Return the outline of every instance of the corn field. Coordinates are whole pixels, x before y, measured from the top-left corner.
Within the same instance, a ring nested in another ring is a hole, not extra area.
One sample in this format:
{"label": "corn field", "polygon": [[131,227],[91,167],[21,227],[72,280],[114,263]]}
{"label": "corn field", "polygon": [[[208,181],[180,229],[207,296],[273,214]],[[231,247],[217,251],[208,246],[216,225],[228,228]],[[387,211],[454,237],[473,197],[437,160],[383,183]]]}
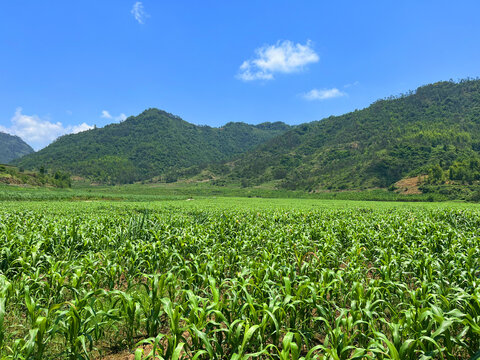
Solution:
{"label": "corn field", "polygon": [[79,210],[72,207],[34,211],[21,204],[16,210],[0,210],[0,359],[100,359],[106,355],[129,351],[133,359],[277,359],[282,360],[343,359],[477,359],[480,343],[480,211],[460,209],[443,210],[411,208],[385,210],[357,209],[284,210],[163,208],[153,209],[110,207]]}

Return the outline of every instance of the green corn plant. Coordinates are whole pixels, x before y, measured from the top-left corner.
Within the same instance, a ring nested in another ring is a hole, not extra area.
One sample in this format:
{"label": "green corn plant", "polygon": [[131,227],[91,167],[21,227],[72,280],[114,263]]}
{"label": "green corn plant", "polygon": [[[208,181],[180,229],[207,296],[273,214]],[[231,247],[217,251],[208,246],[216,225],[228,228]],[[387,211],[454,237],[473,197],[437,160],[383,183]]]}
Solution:
{"label": "green corn plant", "polygon": [[136,360],[142,360],[157,359],[162,360],[166,359],[173,360],[178,360],[182,358],[181,356],[185,343],[179,343],[176,347],[169,358],[168,355],[162,356],[164,348],[160,344],[161,338],[164,336],[160,335],[155,338],[146,339],[137,344],[142,346],[147,344],[152,346],[152,350],[144,356],[144,348],[139,348],[135,351],[134,358]]}
{"label": "green corn plant", "polygon": [[93,349],[95,339],[94,335],[103,333],[99,329],[107,323],[109,317],[104,311],[94,311],[95,303],[99,301],[100,296],[106,293],[97,290],[97,291],[88,292],[70,302],[65,302],[66,310],[58,311],[56,320],[57,332],[62,335],[64,339],[65,349],[63,353],[70,359],[88,359],[90,353]]}
{"label": "green corn plant", "polygon": [[184,327],[180,324],[182,309],[179,305],[174,306],[169,298],[165,298],[161,299],[162,304],[163,304],[165,315],[166,313],[169,324],[170,336],[166,339],[168,339],[168,344],[165,355],[166,358],[170,358],[179,344],[186,341],[183,336],[183,333],[187,331],[189,327]]}
{"label": "green corn plant", "polygon": [[124,319],[126,330],[126,338],[128,346],[130,347],[133,345],[136,332],[140,322],[140,317],[141,307],[139,302],[134,297],[127,293],[120,291],[115,291],[109,295],[116,297],[113,303],[113,307],[119,309],[120,316]]}
{"label": "green corn plant", "polygon": [[31,326],[35,325],[37,321],[38,316],[39,317],[43,310],[40,305],[30,294],[30,289],[28,285],[27,285],[25,289],[25,305],[27,309],[28,316]]}
{"label": "green corn plant", "polygon": [[2,275],[0,275],[0,351],[3,349],[4,345],[5,336],[7,333],[5,322],[6,309],[7,305],[7,301],[12,291],[12,284]]}
{"label": "green corn plant", "polygon": [[334,326],[332,326],[327,319],[321,317],[315,318],[315,320],[325,325],[326,334],[324,343],[321,348],[334,360],[343,360],[350,359],[350,353],[353,349],[362,356],[365,351],[363,348],[358,348],[354,346],[356,340],[361,334],[356,327],[364,323],[362,320],[354,322],[352,317],[348,315],[348,310],[342,309],[339,316],[335,320]]}
{"label": "green corn plant", "polygon": [[146,296],[141,297],[141,306],[145,319],[145,324],[147,336],[151,338],[157,336],[160,327],[162,323],[162,319],[161,317],[164,312],[162,301],[162,299],[167,290],[166,290],[168,282],[172,281],[172,274],[165,274],[161,275],[155,274],[146,278],[146,282],[137,285],[133,285],[132,288],[139,286],[145,290]]}
{"label": "green corn plant", "polygon": [[[417,359],[418,355],[416,351],[416,340],[408,339],[404,342],[399,344],[400,346],[398,347],[387,338],[385,334],[377,332],[374,332],[375,340],[373,340],[371,346],[376,348],[376,352],[381,353],[389,359],[396,360],[410,360]],[[396,342],[398,343],[398,339]]]}
{"label": "green corn plant", "polygon": [[47,330],[47,318],[43,317],[44,316],[39,316],[36,320],[35,327],[30,330],[29,338],[26,342],[25,346],[27,350],[26,355],[27,359],[33,352],[33,358],[37,360],[38,359],[42,359],[46,344],[45,338]]}
{"label": "green corn plant", "polygon": [[[232,359],[242,359],[251,357],[255,357],[254,356],[253,354],[245,354],[248,348],[248,345],[254,336],[255,332],[259,329],[260,325],[256,325],[250,326],[248,324],[245,326],[244,335],[241,344],[237,352],[232,355]],[[255,356],[259,356],[261,354],[259,354]]]}
{"label": "green corn plant", "polygon": [[299,360],[300,356],[301,337],[297,334],[289,332],[284,336],[282,343],[282,348],[279,354],[279,360]]}

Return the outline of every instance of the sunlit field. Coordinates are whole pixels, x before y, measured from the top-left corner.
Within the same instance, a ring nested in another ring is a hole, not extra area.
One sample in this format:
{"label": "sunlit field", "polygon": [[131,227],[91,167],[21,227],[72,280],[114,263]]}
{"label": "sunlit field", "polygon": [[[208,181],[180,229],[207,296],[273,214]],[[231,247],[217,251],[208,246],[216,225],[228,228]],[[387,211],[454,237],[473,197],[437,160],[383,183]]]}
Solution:
{"label": "sunlit field", "polygon": [[152,202],[100,201],[3,202],[0,212],[0,353],[3,359],[86,359],[111,358],[166,359],[469,359],[480,349],[480,211],[476,205],[457,203],[391,203],[298,199],[204,198]]}

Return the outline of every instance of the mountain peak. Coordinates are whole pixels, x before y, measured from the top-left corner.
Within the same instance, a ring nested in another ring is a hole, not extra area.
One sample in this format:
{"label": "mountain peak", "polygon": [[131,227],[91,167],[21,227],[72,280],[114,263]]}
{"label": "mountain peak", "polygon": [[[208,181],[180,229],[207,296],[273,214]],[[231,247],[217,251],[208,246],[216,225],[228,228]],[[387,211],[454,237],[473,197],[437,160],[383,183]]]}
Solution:
{"label": "mountain peak", "polygon": [[23,156],[34,152],[34,150],[25,142],[19,137],[15,135],[11,135],[0,131],[0,163],[8,163],[14,160]]}
{"label": "mountain peak", "polygon": [[332,116],[323,120],[297,126],[238,159],[229,177],[233,179],[242,179],[249,184],[258,184],[275,180],[279,182],[279,186],[291,189],[301,188],[310,190],[327,188],[344,189],[386,187],[406,176],[414,176],[427,173],[432,166],[439,165],[445,170],[459,162],[480,158],[480,80],[465,79],[458,82],[445,81],[419,87],[416,91],[376,101],[369,107],[339,116]]}
{"label": "mountain peak", "polygon": [[[224,161],[250,150],[284,131],[283,129],[258,128],[252,125],[244,124],[225,127],[221,129],[195,125],[187,122],[177,116],[155,108],[149,108],[136,116],[132,116],[120,124],[113,124],[86,132],[61,137],[45,148],[36,153],[19,160],[18,164],[28,169],[42,166],[56,170],[65,170],[77,175],[103,182],[122,183],[143,180],[162,175],[174,169]],[[238,131],[240,125],[242,130]]]}

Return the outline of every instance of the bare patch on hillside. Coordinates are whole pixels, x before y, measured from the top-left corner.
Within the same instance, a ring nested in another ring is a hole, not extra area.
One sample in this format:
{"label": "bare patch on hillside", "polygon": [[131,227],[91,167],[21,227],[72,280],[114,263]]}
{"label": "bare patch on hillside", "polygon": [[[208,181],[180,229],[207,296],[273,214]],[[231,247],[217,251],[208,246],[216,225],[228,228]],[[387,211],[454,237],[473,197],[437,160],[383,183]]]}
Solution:
{"label": "bare patch on hillside", "polygon": [[422,193],[418,186],[424,181],[425,177],[426,176],[415,176],[417,177],[406,178],[399,181],[395,183],[395,187],[397,188],[397,192],[401,194],[407,195],[420,194]]}

